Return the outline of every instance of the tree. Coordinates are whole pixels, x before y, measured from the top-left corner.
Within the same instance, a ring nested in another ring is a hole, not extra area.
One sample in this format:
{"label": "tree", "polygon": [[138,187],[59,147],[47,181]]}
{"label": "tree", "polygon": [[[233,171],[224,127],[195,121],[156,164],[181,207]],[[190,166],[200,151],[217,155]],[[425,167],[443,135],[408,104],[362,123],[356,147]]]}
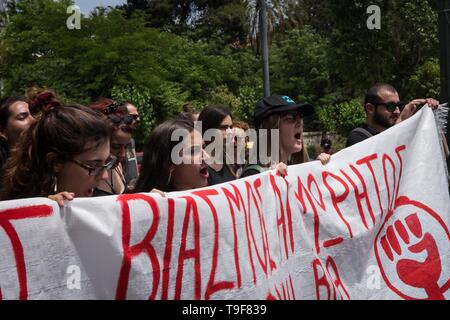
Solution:
{"label": "tree", "polygon": [[295,99],[315,104],[320,103],[329,102],[327,96],[330,93],[329,68],[328,56],[331,49],[329,44],[329,40],[313,31],[311,27],[306,27],[300,30],[296,29],[289,31],[285,36],[274,43],[271,52],[271,73],[272,91],[278,93],[288,95]]}
{"label": "tree", "polygon": [[[430,6],[428,0],[419,0],[413,3],[405,0],[391,1],[381,1],[364,0],[354,1],[346,0],[338,2],[328,2],[329,8],[334,14],[329,17],[329,23],[332,29],[330,38],[331,47],[334,48],[331,59],[333,63],[331,71],[339,82],[346,87],[347,95],[354,96],[362,94],[372,83],[379,81],[388,82],[397,87],[400,92],[404,89],[407,80],[419,65],[424,62],[424,58],[437,55],[436,14]],[[366,12],[367,7],[373,4],[380,6],[382,17],[381,30],[369,30],[366,25],[366,20],[368,16]]]}
{"label": "tree", "polygon": [[320,107],[318,110],[318,116],[320,121],[323,126],[323,130],[325,131],[338,133],[344,136],[348,136],[349,132],[366,121],[366,115],[362,103],[362,98],[349,101]]}

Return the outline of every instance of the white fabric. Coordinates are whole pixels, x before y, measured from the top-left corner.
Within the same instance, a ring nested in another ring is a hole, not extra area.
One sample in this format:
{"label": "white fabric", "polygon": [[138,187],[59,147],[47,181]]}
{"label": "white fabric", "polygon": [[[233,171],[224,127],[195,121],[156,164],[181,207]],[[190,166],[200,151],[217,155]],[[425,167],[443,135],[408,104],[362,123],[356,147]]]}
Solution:
{"label": "white fabric", "polygon": [[450,205],[447,181],[435,122],[431,111],[427,108],[410,119],[380,134],[333,155],[329,164],[322,166],[319,161],[289,167],[286,180],[271,172],[204,189],[166,194],[167,198],[152,194],[144,194],[75,199],[62,210],[51,200],[39,198],[0,202],[0,287],[2,299],[321,299],[403,299],[450,298],[450,240],[449,227]]}

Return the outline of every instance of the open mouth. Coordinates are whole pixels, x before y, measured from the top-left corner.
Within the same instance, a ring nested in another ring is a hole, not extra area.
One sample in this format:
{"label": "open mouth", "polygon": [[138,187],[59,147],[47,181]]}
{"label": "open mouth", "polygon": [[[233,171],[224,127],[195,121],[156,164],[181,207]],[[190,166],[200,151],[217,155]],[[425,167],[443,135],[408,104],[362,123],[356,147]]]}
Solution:
{"label": "open mouth", "polygon": [[206,167],[203,167],[200,171],[200,175],[206,178],[209,176],[208,167],[204,166]]}
{"label": "open mouth", "polygon": [[300,140],[302,139],[302,134],[300,133],[298,133],[294,135],[295,139]]}

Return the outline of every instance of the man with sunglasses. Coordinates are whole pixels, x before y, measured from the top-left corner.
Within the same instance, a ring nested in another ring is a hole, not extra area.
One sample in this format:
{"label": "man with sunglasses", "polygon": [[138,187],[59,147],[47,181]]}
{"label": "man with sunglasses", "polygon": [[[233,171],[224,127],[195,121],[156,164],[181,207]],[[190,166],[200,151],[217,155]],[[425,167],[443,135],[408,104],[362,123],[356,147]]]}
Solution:
{"label": "man with sunglasses", "polygon": [[366,93],[364,105],[367,117],[367,122],[351,131],[347,139],[347,147],[362,141],[375,135],[412,116],[419,105],[427,104],[434,109],[438,108],[439,102],[433,98],[423,99],[415,99],[406,104],[400,101],[399,94],[393,86],[383,83],[376,83]]}

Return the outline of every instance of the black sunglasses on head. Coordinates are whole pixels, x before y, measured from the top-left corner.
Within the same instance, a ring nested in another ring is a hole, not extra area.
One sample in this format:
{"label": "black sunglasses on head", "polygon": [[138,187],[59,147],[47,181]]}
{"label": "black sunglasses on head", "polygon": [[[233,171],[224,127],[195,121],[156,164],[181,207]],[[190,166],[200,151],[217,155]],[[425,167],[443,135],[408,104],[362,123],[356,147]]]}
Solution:
{"label": "black sunglasses on head", "polygon": [[121,124],[130,125],[133,123],[134,119],[131,115],[128,114],[126,115],[110,114],[108,117],[114,125],[119,125]]}
{"label": "black sunglasses on head", "polygon": [[110,115],[116,113],[118,109],[121,106],[118,103],[114,102],[111,103],[111,104],[105,107],[102,111],[102,113],[106,115]]}
{"label": "black sunglasses on head", "polygon": [[396,103],[394,102],[380,103],[376,103],[374,104],[375,106],[384,105],[389,112],[394,112],[398,106],[400,112],[404,109],[405,105],[405,103],[401,102],[401,101]]}

